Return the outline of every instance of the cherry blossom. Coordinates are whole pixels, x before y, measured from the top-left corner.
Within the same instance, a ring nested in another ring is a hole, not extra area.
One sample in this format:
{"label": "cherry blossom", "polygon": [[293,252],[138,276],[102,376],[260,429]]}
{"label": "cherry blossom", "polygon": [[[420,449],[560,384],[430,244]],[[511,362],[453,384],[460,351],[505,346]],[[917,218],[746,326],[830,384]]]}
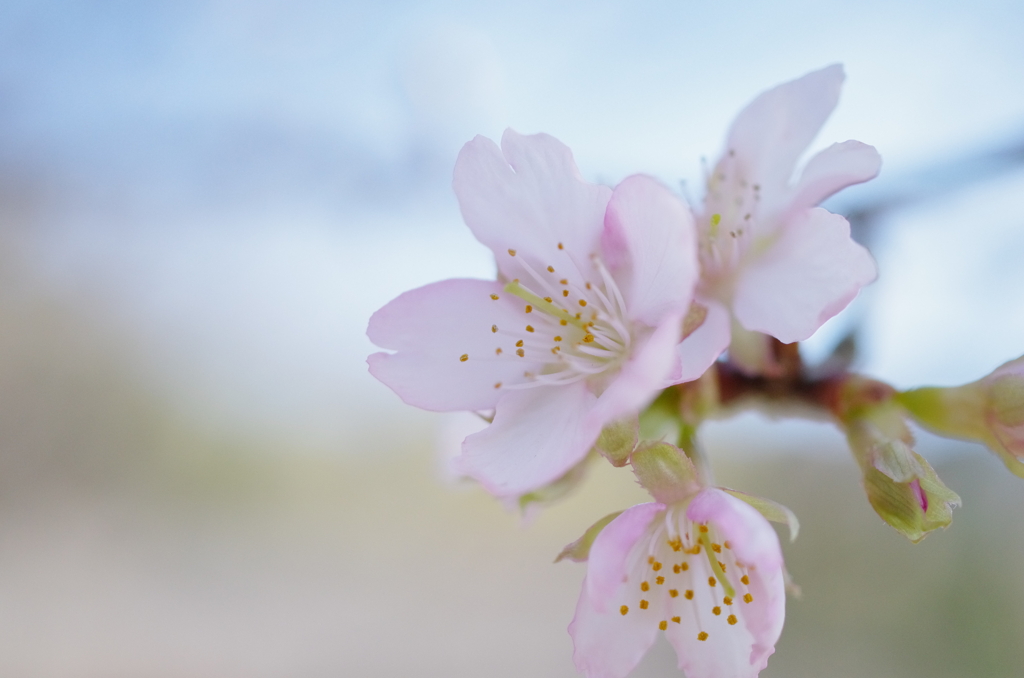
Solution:
{"label": "cherry blossom", "polygon": [[720,489],[708,487],[683,502],[639,504],[619,514],[595,538],[589,552],[587,573],[569,634],[573,637],[575,665],[589,678],[623,678],[637,665],[662,631],[677,653],[679,667],[691,678],[753,678],[764,668],[780,635],[785,615],[785,578],[778,536],[765,518],[750,504]]}
{"label": "cherry blossom", "polygon": [[677,347],[698,275],[695,228],[688,208],[654,179],[640,175],[627,178],[613,190],[583,181],[567,146],[544,134],[525,136],[508,129],[500,147],[479,135],[461,150],[452,182],[466,223],[477,239],[495,253],[498,271],[497,281],[459,279],[442,281],[403,294],[378,311],[370,320],[368,335],[375,344],[390,351],[369,356],[370,372],[410,404],[434,411],[494,411],[491,425],[464,440],[458,467],[498,496],[518,496],[559,479],[585,456],[606,424],[635,412],[682,375]]}
{"label": "cherry blossom", "polygon": [[807,339],[827,320],[845,308],[863,287],[876,278],[876,266],[868,251],[851,239],[849,223],[843,217],[814,206],[845,187],[871,179],[878,173],[881,160],[874,148],[857,141],[835,143],[811,158],[794,181],[796,164],[836,106],[844,76],[841,65],[833,65],[762,93],[738,115],[729,132],[725,150],[707,179],[703,208],[696,218],[700,242],[701,279],[697,300],[708,308],[705,325],[682,345],[685,363],[696,369],[710,364],[733,341],[730,358],[747,372],[758,373],[767,368],[763,336],[735,336],[745,332],[762,333],[788,343]]}

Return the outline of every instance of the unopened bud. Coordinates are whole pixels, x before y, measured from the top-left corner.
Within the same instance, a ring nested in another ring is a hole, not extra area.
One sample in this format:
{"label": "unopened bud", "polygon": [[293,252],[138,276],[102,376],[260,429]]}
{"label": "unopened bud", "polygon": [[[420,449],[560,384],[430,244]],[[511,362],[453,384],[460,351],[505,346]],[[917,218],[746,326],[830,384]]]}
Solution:
{"label": "unopened bud", "polygon": [[1010,470],[1018,476],[1024,477],[1024,357],[1005,363],[989,375],[973,383],[951,388],[921,388],[899,394],[898,400],[919,424],[940,435],[982,442],[999,455]]}
{"label": "unopened bud", "polygon": [[639,420],[635,417],[606,425],[595,444],[595,449],[615,467],[622,467],[628,463],[630,455],[633,451],[639,439]]}
{"label": "unopened bud", "polygon": [[657,501],[667,504],[681,501],[699,491],[700,485],[697,471],[690,459],[678,448],[667,443],[657,443],[641,447],[634,451],[630,460],[635,475],[640,483]]}
{"label": "unopened bud", "polygon": [[960,498],[943,484],[927,461],[910,447],[913,440],[902,419],[902,411],[895,403],[887,402],[873,408],[865,408],[857,417],[845,422],[849,443],[862,469],[864,486],[870,505],[884,521],[915,543],[923,539],[930,531],[950,525],[953,507],[960,505]]}

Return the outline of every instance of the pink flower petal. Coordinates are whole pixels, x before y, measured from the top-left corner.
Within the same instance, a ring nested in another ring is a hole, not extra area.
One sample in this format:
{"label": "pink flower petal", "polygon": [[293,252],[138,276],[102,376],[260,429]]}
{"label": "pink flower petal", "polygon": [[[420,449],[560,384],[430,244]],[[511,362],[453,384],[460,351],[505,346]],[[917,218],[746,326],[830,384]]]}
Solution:
{"label": "pink flower petal", "polygon": [[629,318],[652,326],[657,325],[667,313],[684,313],[689,306],[699,273],[696,232],[690,209],[660,183],[647,176],[635,175],[624,179],[614,190],[605,215],[602,245],[605,260],[614,272],[625,300]]}
{"label": "pink flower petal", "polygon": [[719,303],[711,301],[701,301],[707,309],[707,314],[702,325],[680,343],[678,347],[682,368],[680,382],[692,381],[701,377],[707,370],[729,346],[731,334],[730,327],[731,322],[728,310]]}
{"label": "pink flower petal", "polygon": [[[504,293],[500,282],[454,279],[435,283],[404,293],[379,310],[371,317],[367,334],[376,345],[398,353],[377,353],[368,358],[371,374],[391,388],[408,404],[435,411],[478,410],[492,409],[507,391],[494,386],[500,382],[503,386],[522,382],[524,370],[538,371],[542,363],[516,356],[514,342],[500,333],[502,327],[519,327],[521,323],[521,300]],[[501,355],[495,355],[498,347],[504,347]]]}
{"label": "pink flower petal", "polygon": [[682,324],[682,315],[669,315],[647,338],[636,338],[630,359],[626,361],[601,395],[591,415],[595,424],[601,427],[625,415],[635,413],[651,402],[663,388],[679,381],[680,367],[679,358],[676,348],[680,339]]}
{"label": "pink flower petal", "polygon": [[631,568],[629,557],[637,543],[645,534],[652,521],[665,509],[664,505],[657,503],[645,503],[627,509],[606,526],[596,538],[591,548],[588,563],[587,586],[585,590],[592,599],[595,611],[605,612],[608,608],[608,604],[614,597]]}
{"label": "pink flower petal", "polygon": [[[588,255],[598,251],[605,211],[611,192],[610,188],[583,182],[568,147],[547,134],[523,136],[510,129],[503,135],[501,151],[490,139],[478,136],[463,147],[456,162],[453,185],[465,221],[478,240],[494,251],[500,271],[509,279],[520,278],[527,282],[530,278],[523,263],[539,271],[551,264],[579,284],[591,276]],[[572,255],[583,270],[576,274],[566,255]]]}
{"label": "pink flower petal", "polygon": [[881,157],[874,147],[853,140],[835,144],[812,157],[805,167],[797,184],[793,190],[793,196],[789,203],[788,212],[792,214],[817,205],[822,201],[846,187],[867,181],[877,176],[881,166]]}
{"label": "pink flower petal", "polygon": [[605,613],[596,610],[592,599],[588,592],[590,578],[589,574],[583,585],[573,620],[568,628],[574,644],[574,662],[576,669],[588,678],[625,678],[640,662],[655,641],[659,631],[657,625],[649,618],[641,616],[636,609],[630,614],[622,616],[615,612]]}
{"label": "pink flower petal", "polygon": [[523,494],[554,481],[583,459],[599,435],[601,426],[588,415],[597,401],[583,380],[569,385],[540,387],[508,392],[498,403],[494,420],[485,430],[470,436],[463,443],[463,455],[456,460],[460,470],[477,480],[491,493],[497,496],[513,496]]}
{"label": "pink flower petal", "polygon": [[807,339],[827,320],[845,308],[862,287],[876,279],[876,267],[870,253],[850,238],[849,223],[842,217],[816,207],[794,217],[778,234],[778,238],[764,254],[750,262],[737,280],[733,308],[737,319],[746,329],[767,333],[786,343]]}
{"label": "pink flower petal", "polygon": [[835,64],[778,86],[761,94],[741,112],[731,127],[726,148],[735,152],[737,159],[742,165],[751,184],[760,184],[763,195],[780,195],[788,185],[797,161],[812,141],[837,104],[842,83],[845,77],[841,65]]}
{"label": "pink flower petal", "polygon": [[[785,588],[781,551],[776,533],[767,520],[750,505],[715,488],[709,488],[702,491],[690,504],[687,510],[687,518],[695,522],[708,523],[729,542],[737,560],[742,561],[748,570],[749,582],[745,589],[751,596],[750,603],[741,602],[742,624],[750,634],[750,649],[745,670],[737,671],[734,648],[715,653],[710,657],[706,654],[693,654],[696,643],[684,637],[676,638],[669,636],[680,658],[680,664],[690,678],[716,678],[720,676],[745,676],[753,678],[764,668],[781,633],[785,614]],[[692,657],[700,657],[703,662],[700,668],[685,663]],[[737,596],[743,589],[737,585]]]}
{"label": "pink flower petal", "polygon": [[597,536],[590,550],[587,573],[573,620],[568,629],[574,644],[574,661],[577,669],[590,678],[623,678],[636,666],[653,643],[658,632],[657,618],[664,615],[658,609],[641,610],[634,607],[630,614],[622,615],[618,607],[624,596],[625,581],[638,564],[630,561],[647,554],[634,553],[637,547],[648,534],[648,529],[666,508],[662,504],[648,503],[631,507],[617,517]]}

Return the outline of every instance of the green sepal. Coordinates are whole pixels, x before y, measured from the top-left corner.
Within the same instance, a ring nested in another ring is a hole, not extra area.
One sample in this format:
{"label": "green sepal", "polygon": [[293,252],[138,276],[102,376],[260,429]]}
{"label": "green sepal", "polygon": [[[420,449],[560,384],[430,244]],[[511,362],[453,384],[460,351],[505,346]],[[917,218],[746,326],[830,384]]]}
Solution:
{"label": "green sepal", "polygon": [[637,417],[621,420],[604,427],[594,446],[595,450],[616,467],[621,467],[626,465],[639,440],[639,421]]}
{"label": "green sepal", "polygon": [[728,488],[721,487],[720,489],[745,502],[757,510],[765,518],[770,521],[787,525],[791,542],[796,540],[800,528],[799,521],[795,513],[787,507],[775,501]]}
{"label": "green sepal", "polygon": [[699,476],[693,463],[682,450],[668,443],[660,442],[640,447],[631,455],[631,464],[635,475],[640,484],[659,502],[667,504],[681,501],[694,494],[700,489]]}
{"label": "green sepal", "polygon": [[623,512],[619,511],[610,514],[602,518],[588,528],[580,538],[565,547],[556,558],[553,562],[557,563],[564,559],[568,559],[577,562],[583,562],[587,560],[593,543],[602,530]]}

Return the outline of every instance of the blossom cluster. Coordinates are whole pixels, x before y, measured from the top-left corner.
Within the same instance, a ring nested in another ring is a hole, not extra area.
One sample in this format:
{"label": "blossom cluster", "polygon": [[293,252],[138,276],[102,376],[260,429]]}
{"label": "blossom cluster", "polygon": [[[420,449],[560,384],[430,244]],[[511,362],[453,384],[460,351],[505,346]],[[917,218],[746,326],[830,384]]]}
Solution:
{"label": "blossom cluster", "polygon": [[903,393],[840,367],[815,376],[803,367],[794,343],[810,337],[876,277],[875,261],[852,237],[847,219],[817,206],[829,195],[876,176],[882,162],[874,147],[855,141],[836,142],[797,166],[837,103],[845,73],[835,64],[762,93],[739,114],[728,133],[724,149],[707,177],[703,203],[692,206],[651,176],[634,174],[612,188],[583,180],[569,148],[549,135],[505,131],[500,146],[480,136],[465,145],[456,162],[453,185],[467,227],[495,255],[496,280],[451,279],[404,293],[372,315],[367,335],[382,351],[368,357],[370,372],[409,404],[432,411],[477,411],[489,424],[463,441],[457,468],[499,499],[523,504],[544,499],[580,480],[582,465],[596,456],[631,469],[653,500],[601,519],[559,557],[588,563],[571,633],[576,667],[591,678],[623,678],[634,668],[661,632],[665,634],[688,678],[754,677],[765,667],[783,627],[787,578],[778,537],[768,520],[787,522],[795,537],[796,517],[772,501],[715,485],[696,436],[701,422],[755,398],[798,399],[825,411],[847,435],[871,504],[882,519],[915,541],[948,522],[958,499],[914,449],[908,418],[941,433],[987,442],[1019,476],[1024,465],[1024,364],[1018,359],[980,382],[955,389],[920,389]]}

